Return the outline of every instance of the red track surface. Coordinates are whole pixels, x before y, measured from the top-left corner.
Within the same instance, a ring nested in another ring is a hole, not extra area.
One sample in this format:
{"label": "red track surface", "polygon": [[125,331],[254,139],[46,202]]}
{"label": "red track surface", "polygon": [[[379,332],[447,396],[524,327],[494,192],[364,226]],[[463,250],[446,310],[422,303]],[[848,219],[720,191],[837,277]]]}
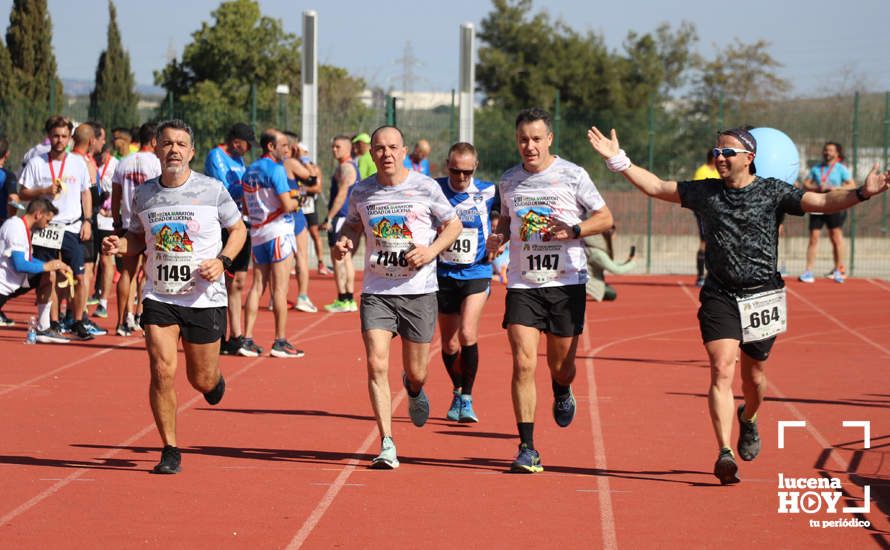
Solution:
{"label": "red track surface", "polygon": [[[308,354],[300,360],[221,358],[229,389],[221,404],[210,408],[179,374],[179,441],[183,451],[183,472],[172,477],[147,474],[158,458],[159,442],[147,403],[147,359],[141,339],[109,337],[71,346],[23,345],[23,328],[0,329],[0,406],[4,420],[0,436],[0,543],[7,548],[162,547],[169,548],[390,547],[394,548],[511,547],[517,544],[565,548],[716,547],[736,546],[861,548],[890,546],[890,388],[888,384],[890,283],[851,279],[846,285],[789,283],[790,331],[780,338],[768,366],[769,398],[759,417],[764,450],[756,461],[741,464],[742,484],[721,488],[711,474],[716,448],[706,411],[708,372],[695,317],[698,298],[687,277],[613,277],[620,298],[615,303],[588,303],[586,329],[580,343],[574,390],[580,407],[572,427],[560,430],[551,419],[548,375],[541,357],[536,438],[546,472],[528,476],[506,474],[517,444],[510,400],[510,354],[501,323],[504,288],[496,284],[480,328],[480,372],[474,399],[481,423],[465,426],[443,420],[451,389],[435,346],[428,385],[434,416],[422,430],[408,422],[397,351],[390,374],[396,408],[394,434],[403,467],[393,472],[366,469],[380,446],[368,399],[357,314],[289,314],[289,334]],[[845,494],[836,513],[778,514],[778,473],[791,477],[837,477]],[[872,522],[870,529],[809,527],[810,522],[857,517]],[[272,338],[271,313],[262,311],[256,338],[267,350]],[[7,314],[20,322],[27,320],[32,294],[7,306]],[[786,429],[784,449],[777,449],[778,420],[806,420],[806,429]],[[871,421],[871,449],[863,450],[863,430],[842,426],[843,419]],[[863,485],[871,485],[870,514],[842,514],[840,506],[863,506]],[[330,301],[332,283],[317,278],[312,287],[317,302]]]}

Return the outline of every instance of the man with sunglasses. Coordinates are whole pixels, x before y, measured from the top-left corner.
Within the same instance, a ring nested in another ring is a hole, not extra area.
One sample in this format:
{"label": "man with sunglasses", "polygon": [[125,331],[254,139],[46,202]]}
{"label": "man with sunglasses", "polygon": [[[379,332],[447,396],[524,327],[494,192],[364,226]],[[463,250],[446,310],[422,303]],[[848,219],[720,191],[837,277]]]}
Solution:
{"label": "man with sunglasses", "polygon": [[485,242],[491,231],[491,217],[497,218],[500,206],[497,188],[493,183],[475,179],[474,174],[478,164],[476,148],[470,143],[458,142],[451,147],[446,161],[449,176],[436,179],[446,197],[455,209],[462,224],[461,234],[439,257],[437,272],[439,289],[437,295],[443,362],[453,385],[453,398],[446,416],[450,420],[464,423],[479,421],[473,408],[472,391],[478,367],[478,324],[491,284],[491,265],[486,255]]}
{"label": "man with sunglasses", "polygon": [[[738,468],[730,441],[734,414],[741,425],[737,448],[742,460],[751,461],[758,455],[761,445],[756,420],[767,386],[764,368],[777,334],[784,332],[787,323],[784,284],[776,269],[780,217],[786,213],[799,216],[812,211],[831,213],[843,210],[887,190],[890,179],[890,172],[879,174],[876,165],[861,188],[817,193],[797,189],[778,179],[757,177],[754,163],[757,147],[755,138],[746,129],[734,128],[719,133],[714,151],[719,179],[685,182],[665,181],[643,168],[633,165],[619,145],[615,129],[608,138],[594,126],[588,133],[591,145],[605,160],[609,170],[620,173],[631,183],[649,196],[680,204],[700,215],[706,242],[707,277],[700,293],[699,323],[703,342],[710,361],[709,411],[719,450],[714,472],[721,484],[739,483]],[[735,411],[732,384],[739,347],[744,402]]]}

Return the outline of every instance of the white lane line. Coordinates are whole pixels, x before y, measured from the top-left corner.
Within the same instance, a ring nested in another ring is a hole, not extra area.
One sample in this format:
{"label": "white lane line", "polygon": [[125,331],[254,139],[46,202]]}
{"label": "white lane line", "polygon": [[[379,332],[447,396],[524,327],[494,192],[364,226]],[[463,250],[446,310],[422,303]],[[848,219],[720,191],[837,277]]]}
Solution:
{"label": "white lane line", "polygon": [[790,287],[787,291],[812,309],[820,313],[827,319],[843,329],[843,330],[871,345],[882,352],[886,355],[890,355],[890,350],[881,345],[858,332],[854,330],[823,309],[801,295]]}
{"label": "white lane line", "polygon": [[[79,468],[63,479],[4,515],[0,519],[0,528],[8,523],[59,491],[91,470],[91,468]],[[99,457],[100,461],[112,458],[156,428],[154,423],[145,426],[126,440],[119,443],[111,450]],[[229,380],[234,380],[260,362],[269,357],[258,357],[233,374],[228,376]],[[290,339],[296,339],[302,334],[314,328],[319,324],[331,317],[333,313],[328,313],[315,322],[308,325],[293,335]],[[204,397],[200,393],[176,409],[178,414],[182,413]],[[302,341],[325,338],[331,335],[327,334],[322,336],[306,338]]]}
{"label": "white lane line", "polygon": [[883,290],[890,292],[890,285],[883,281],[878,279],[873,279],[869,278],[871,279],[866,279],[868,282],[877,287]]}
{"label": "white lane line", "polygon": [[[137,339],[130,339],[112,346],[95,352],[91,354],[61,366],[51,371],[42,374],[21,383],[7,386],[4,390],[0,390],[0,396],[4,395],[23,388],[32,385],[36,382],[54,375],[73,367],[111,352],[131,345],[143,341],[142,337]],[[48,347],[54,344],[47,344]]]}

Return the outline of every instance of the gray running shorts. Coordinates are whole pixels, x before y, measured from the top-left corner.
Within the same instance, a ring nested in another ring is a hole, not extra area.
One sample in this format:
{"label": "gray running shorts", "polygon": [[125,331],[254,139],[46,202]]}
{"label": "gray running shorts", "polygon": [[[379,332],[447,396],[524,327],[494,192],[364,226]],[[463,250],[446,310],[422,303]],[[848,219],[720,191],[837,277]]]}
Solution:
{"label": "gray running shorts", "polygon": [[425,294],[399,295],[361,294],[360,315],[362,331],[377,329],[389,331],[415,343],[428,343],[432,341],[437,317],[437,303],[436,292]]}

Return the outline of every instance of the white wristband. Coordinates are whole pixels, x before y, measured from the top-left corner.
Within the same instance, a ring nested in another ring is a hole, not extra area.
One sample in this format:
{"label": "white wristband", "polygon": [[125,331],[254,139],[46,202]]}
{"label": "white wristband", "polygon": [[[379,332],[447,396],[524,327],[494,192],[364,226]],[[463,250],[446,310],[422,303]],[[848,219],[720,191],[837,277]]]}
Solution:
{"label": "white wristband", "polygon": [[622,172],[628,169],[632,163],[624,150],[620,149],[618,154],[605,160],[606,165],[609,170],[613,172]]}

